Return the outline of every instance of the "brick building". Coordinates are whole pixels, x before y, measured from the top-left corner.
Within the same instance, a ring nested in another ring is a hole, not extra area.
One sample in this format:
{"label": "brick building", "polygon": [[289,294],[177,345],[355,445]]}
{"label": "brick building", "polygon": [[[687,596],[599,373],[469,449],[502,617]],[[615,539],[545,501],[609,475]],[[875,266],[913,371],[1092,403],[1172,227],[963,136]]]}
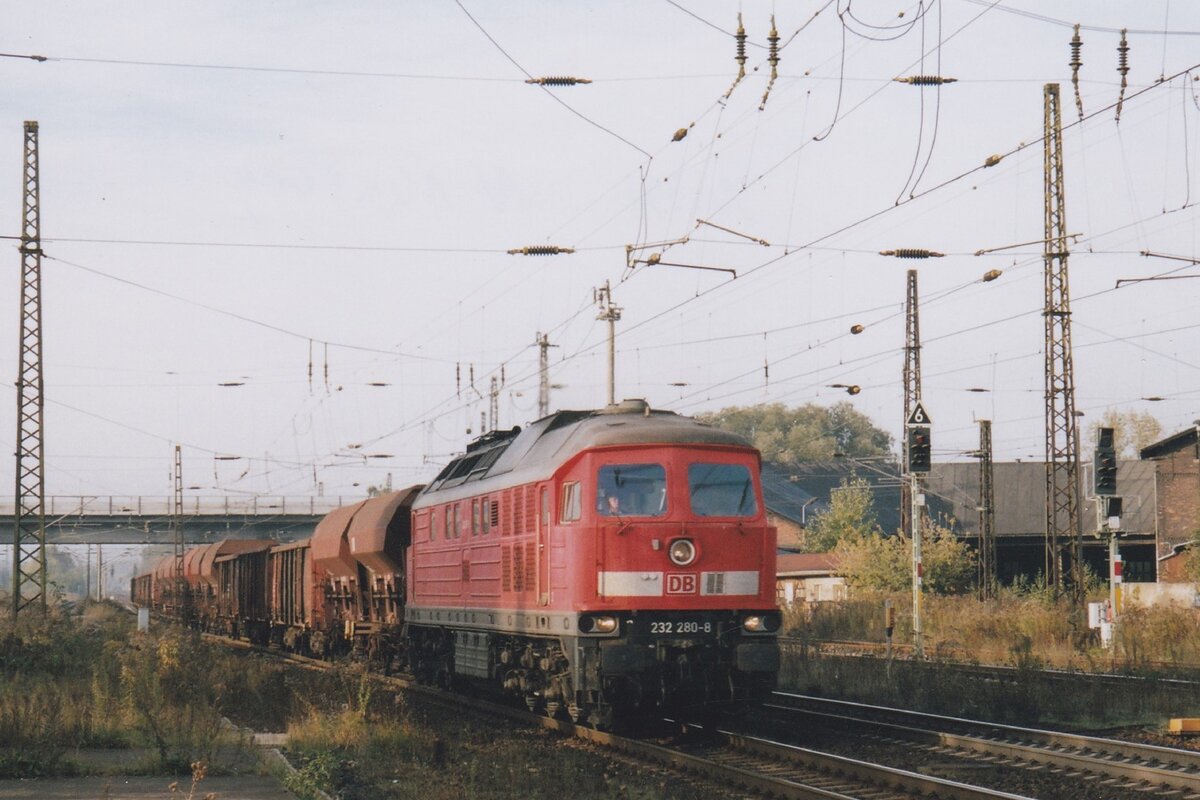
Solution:
{"label": "brick building", "polygon": [[1155,527],[1157,556],[1160,567],[1160,580],[1174,582],[1186,581],[1182,568],[1183,556],[1200,529],[1200,420],[1192,427],[1144,448],[1140,453],[1141,458],[1153,463],[1156,501]]}

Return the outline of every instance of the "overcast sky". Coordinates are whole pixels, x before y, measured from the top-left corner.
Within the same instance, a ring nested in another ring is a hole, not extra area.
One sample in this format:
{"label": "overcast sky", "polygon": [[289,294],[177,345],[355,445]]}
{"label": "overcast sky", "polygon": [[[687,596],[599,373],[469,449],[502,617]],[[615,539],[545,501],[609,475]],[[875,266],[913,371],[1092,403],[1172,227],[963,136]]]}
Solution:
{"label": "overcast sky", "polygon": [[[1199,280],[1156,280],[1115,288],[1117,279],[1199,274],[1194,266],[1138,252],[1196,257],[1200,192],[1200,82],[1200,5],[1182,2],[789,2],[259,2],[41,2],[8,8],[2,51],[49,59],[0,58],[0,221],[0,235],[20,235],[22,120],[40,121],[47,494],[169,494],[173,443],[182,444],[188,494],[356,495],[391,473],[397,486],[425,479],[479,431],[491,379],[500,377],[499,426],[525,425],[537,415],[537,332],[550,332],[554,408],[594,408],[605,402],[605,325],[597,321],[592,289],[609,281],[624,318],[618,323],[617,394],[688,414],[760,402],[831,404],[846,399],[898,438],[902,427],[905,269],[920,269],[923,402],[934,422],[934,459],[959,460],[978,445],[977,419],[993,419],[997,459],[1043,456],[1043,84],[1062,84],[1068,231],[1079,234],[1070,257],[1078,408],[1092,421],[1109,409],[1153,412],[1169,435],[1200,417]],[[0,394],[0,440],[13,450],[20,258],[12,241],[0,305],[13,338],[0,352],[7,395]],[[626,246],[688,238],[687,244],[633,252],[737,273],[626,264]],[[1069,42],[1074,22],[1082,23],[1081,125],[1071,82]],[[724,99],[736,73],[734,32],[740,10],[749,36],[747,77]],[[1118,126],[1118,29],[1129,28],[1129,81]],[[767,36],[772,12],[784,47],[768,98]],[[527,75],[588,77],[592,84],[547,90],[524,83]],[[504,251],[532,244],[576,248],[574,255],[523,258]],[[900,246],[941,251],[942,259],[904,261],[876,254]],[[958,78],[939,90],[892,81],[915,73]],[[861,385],[854,398],[832,384]]]}

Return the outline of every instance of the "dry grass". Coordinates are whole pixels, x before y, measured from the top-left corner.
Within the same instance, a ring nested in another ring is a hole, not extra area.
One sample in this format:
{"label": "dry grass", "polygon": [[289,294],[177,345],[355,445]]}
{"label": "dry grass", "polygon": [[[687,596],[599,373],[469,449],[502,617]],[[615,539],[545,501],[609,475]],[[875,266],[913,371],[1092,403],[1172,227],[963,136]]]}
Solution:
{"label": "dry grass", "polygon": [[474,721],[420,704],[405,704],[403,696],[371,685],[368,678],[356,670],[345,669],[330,675],[306,678],[308,697],[325,699],[323,703],[312,703],[289,727],[289,757],[299,765],[299,775],[289,787],[304,797],[315,787],[349,800],[360,798],[395,798],[399,800],[456,800],[463,797],[482,798],[605,800],[617,798],[669,798],[673,800],[713,800],[722,796],[647,768],[616,763],[587,746],[574,745],[550,733],[516,728],[507,723]]}
{"label": "dry grass", "polygon": [[136,634],[127,614],[105,605],[92,605],[71,616],[56,610],[43,620],[23,620],[16,628],[6,620],[0,627],[0,777],[73,774],[81,769],[68,758],[76,748],[149,748],[153,755],[135,766],[135,772],[153,772],[165,769],[188,773],[193,762],[213,763],[224,738],[220,716],[231,707],[251,709],[279,704],[277,698],[286,694],[281,672],[250,663],[240,663],[202,643],[196,636],[175,630]]}
{"label": "dry grass", "polygon": [[[1115,644],[1111,649],[1102,648],[1097,631],[1087,629],[1084,613],[1064,598],[1054,600],[1046,591],[1009,589],[990,602],[962,596],[927,596],[922,604],[926,649],[953,658],[987,664],[1088,670],[1159,671],[1173,667],[1192,668],[1200,664],[1200,610],[1175,606],[1129,607],[1118,626]],[[911,594],[865,596],[844,602],[795,606],[786,612],[788,633],[811,641],[839,639],[884,642],[883,602],[890,599],[896,610],[895,643],[912,642]]]}

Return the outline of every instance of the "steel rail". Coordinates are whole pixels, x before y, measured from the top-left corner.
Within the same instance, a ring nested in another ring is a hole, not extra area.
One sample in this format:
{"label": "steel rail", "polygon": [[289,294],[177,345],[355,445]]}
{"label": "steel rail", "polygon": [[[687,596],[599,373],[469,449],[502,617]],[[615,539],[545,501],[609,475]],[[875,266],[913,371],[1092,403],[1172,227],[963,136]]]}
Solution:
{"label": "steel rail", "polygon": [[[776,692],[774,697],[783,701],[782,705],[768,706],[821,717],[829,722],[857,725],[870,724],[873,734],[885,729],[897,738],[1014,759],[1032,764],[1048,763],[1130,781],[1200,792],[1200,752],[1055,731],[1028,728],[849,702]],[[887,717],[904,723],[890,723],[853,715],[855,713]],[[839,714],[799,707],[803,705],[838,709],[851,713]],[[942,730],[912,727],[913,723],[942,726]],[[975,733],[956,732],[945,727],[965,729]]]}
{"label": "steel rail", "polygon": [[[941,800],[1027,800],[1031,798],[826,753],[732,732],[688,726],[689,732],[699,733],[707,744],[704,755],[598,730],[525,710],[418,684],[409,677],[372,675],[376,680],[449,707],[463,708],[554,731],[611,749],[639,760],[694,774],[726,786],[784,800],[855,800],[866,795],[875,800],[910,798],[937,798]],[[329,669],[332,662],[282,652],[206,633],[203,638],[240,649],[251,650],[307,669]]]}

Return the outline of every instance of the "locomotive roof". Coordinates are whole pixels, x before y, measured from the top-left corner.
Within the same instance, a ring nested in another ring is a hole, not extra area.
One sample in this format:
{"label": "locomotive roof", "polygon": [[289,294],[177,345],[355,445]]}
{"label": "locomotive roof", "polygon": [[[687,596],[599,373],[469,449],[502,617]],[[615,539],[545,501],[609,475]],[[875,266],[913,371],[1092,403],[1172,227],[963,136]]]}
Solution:
{"label": "locomotive roof", "polygon": [[561,411],[538,420],[527,427],[489,433],[469,445],[466,452],[449,463],[424,491],[416,506],[468,496],[488,489],[547,478],[562,464],[578,453],[591,448],[636,444],[690,444],[753,447],[745,438],[669,411],[652,410],[643,400],[627,400],[604,409]]}

